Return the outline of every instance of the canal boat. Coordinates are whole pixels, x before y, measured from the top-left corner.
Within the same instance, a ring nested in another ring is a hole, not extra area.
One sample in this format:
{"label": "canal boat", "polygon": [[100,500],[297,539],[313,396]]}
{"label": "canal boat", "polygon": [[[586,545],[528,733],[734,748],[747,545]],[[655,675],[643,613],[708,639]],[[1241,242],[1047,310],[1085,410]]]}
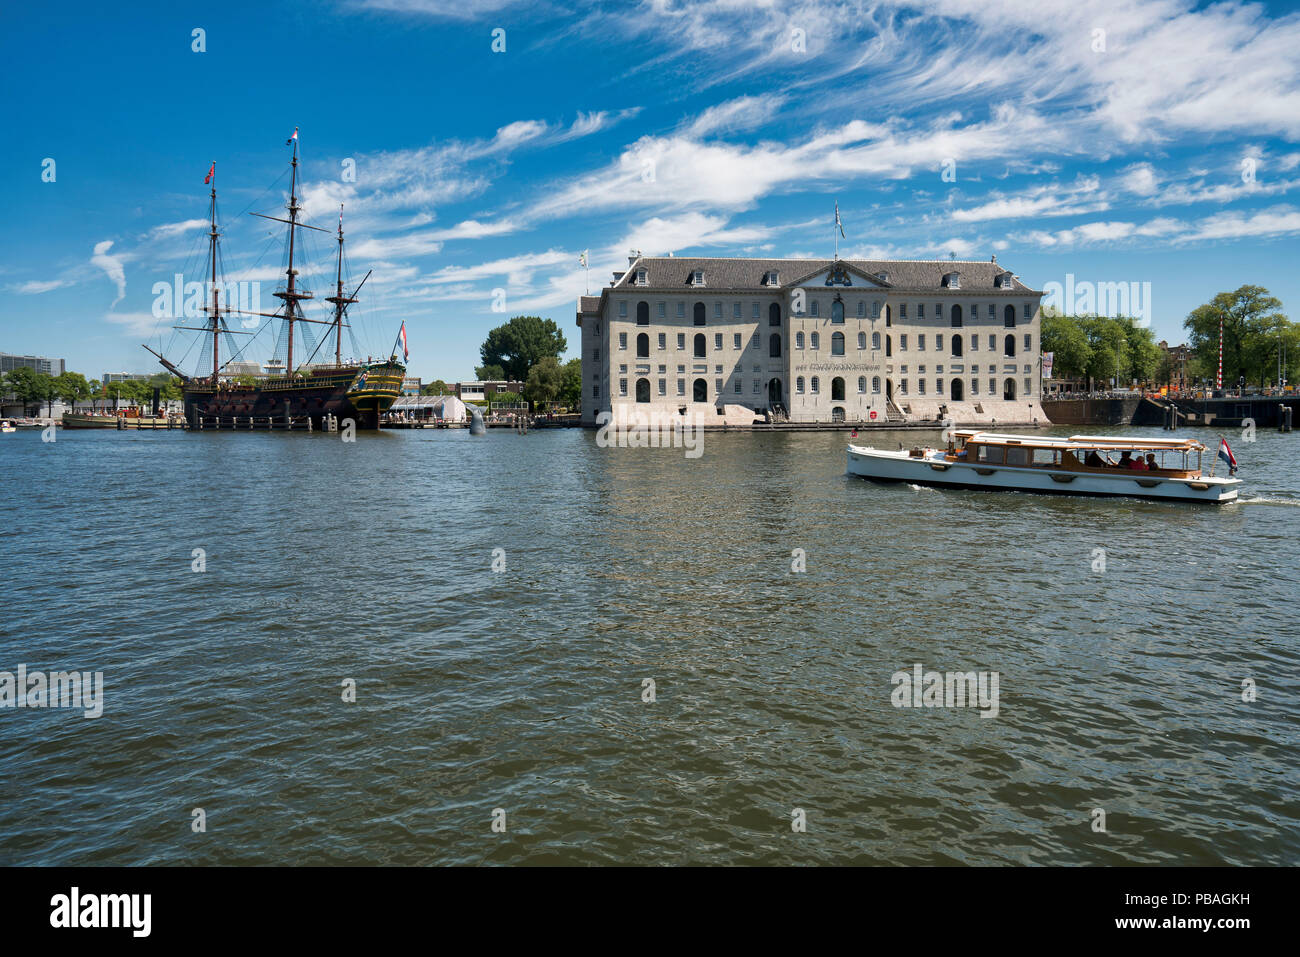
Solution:
{"label": "canal boat", "polygon": [[[221,290],[228,285],[221,276],[215,162],[204,182],[210,183],[209,250],[202,279],[206,287],[202,309],[206,319],[200,324],[174,326],[178,330],[201,333],[198,368],[191,374],[182,370],[159,351],[144,345],[182,384],[184,417],[190,428],[235,428],[260,422],[268,428],[301,426],[323,430],[327,421],[352,421],[358,429],[378,429],[383,415],[400,395],[409,356],[404,321],[389,358],[344,359],[342,330],[351,328],[347,312],[371,273],[349,292],[345,288],[343,213],[340,205],[333,295],[323,298],[333,306],[326,318],[308,316],[304,305],[315,297],[299,280],[302,252],[301,230],[333,233],[302,221],[297,186],[299,163],[297,129],[286,145],[292,145],[290,192],[286,217],[252,214],[287,226],[284,277],[273,294],[282,304],[269,314],[222,302]],[[231,364],[239,360],[246,367],[251,346],[265,329],[277,328],[273,357],[262,376],[235,374]],[[260,326],[258,333],[232,328],[226,318],[235,315],[256,316],[277,322],[241,321],[242,325]],[[234,336],[249,337],[242,346],[236,344]],[[223,341],[227,347],[224,361],[221,355]],[[324,327],[319,337],[314,329]]]}
{"label": "canal boat", "polygon": [[1099,496],[1112,496],[1215,503],[1236,501],[1241,480],[1230,476],[1214,476],[1214,459],[1207,475],[1201,467],[1206,447],[1194,439],[1153,439],[1097,436],[1047,437],[995,433],[969,429],[950,431],[946,447],[887,450],[849,444],[847,452],[847,473],[882,482],[904,482],[924,486]]}
{"label": "canal boat", "polygon": [[12,433],[16,432],[16,427],[12,421],[4,420],[0,422],[0,433]]}

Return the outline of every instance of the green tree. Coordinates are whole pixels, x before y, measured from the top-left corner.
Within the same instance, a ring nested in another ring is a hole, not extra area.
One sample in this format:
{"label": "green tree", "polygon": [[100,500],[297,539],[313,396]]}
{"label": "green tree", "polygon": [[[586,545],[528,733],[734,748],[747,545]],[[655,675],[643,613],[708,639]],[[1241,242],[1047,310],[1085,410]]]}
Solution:
{"label": "green tree", "polygon": [[482,365],[479,371],[496,365],[503,370],[505,379],[526,381],[530,370],[545,357],[557,358],[567,347],[566,339],[554,321],[534,316],[515,316],[504,325],[491,329],[480,350]]}
{"label": "green tree", "polygon": [[93,379],[88,382],[89,396],[93,411],[97,408],[97,404],[103,397],[103,386],[99,379]]}
{"label": "green tree", "polygon": [[1141,326],[1135,319],[1127,317],[1118,317],[1117,321],[1123,324],[1126,337],[1128,378],[1142,384],[1151,383],[1155,378],[1163,355],[1154,337],[1154,331],[1148,326]]}
{"label": "green tree", "polygon": [[479,381],[501,381],[507,378],[504,368],[499,365],[491,364],[489,365],[481,365],[475,367],[475,374]]}
{"label": "green tree", "polygon": [[580,407],[582,395],[582,362],[579,357],[568,361],[562,368],[562,376],[559,401],[565,405],[568,409],[573,410]]}
{"label": "green tree", "polygon": [[1077,317],[1061,315],[1044,311],[1041,322],[1042,351],[1054,353],[1053,376],[1061,378],[1082,377],[1086,375],[1092,356],[1092,349],[1086,332]]}
{"label": "green tree", "polygon": [[54,379],[54,385],[58,396],[74,407],[76,402],[85,401],[91,397],[90,386],[83,375],[75,372],[66,371]]}
{"label": "green tree", "polygon": [[[1281,310],[1282,304],[1263,287],[1246,284],[1231,292],[1220,292],[1209,302],[1194,309],[1184,321],[1198,374],[1211,379],[1217,374],[1220,321],[1223,329],[1223,383],[1235,385],[1240,376],[1261,384],[1276,376],[1278,351],[1296,335],[1297,325],[1289,321]],[[1291,364],[1289,349],[1287,366]],[[1287,369],[1287,379],[1293,378]]]}
{"label": "green tree", "polygon": [[531,367],[522,394],[539,409],[556,401],[560,396],[564,380],[564,372],[555,356],[545,356]]}
{"label": "green tree", "polygon": [[[26,407],[44,402],[45,393],[39,378],[41,374],[28,367],[20,367],[11,371],[7,376],[8,385],[17,399]],[[49,380],[49,375],[44,377]]]}
{"label": "green tree", "polygon": [[422,384],[421,394],[428,396],[437,396],[450,394],[450,390],[447,384],[443,380],[439,379],[429,383]]}

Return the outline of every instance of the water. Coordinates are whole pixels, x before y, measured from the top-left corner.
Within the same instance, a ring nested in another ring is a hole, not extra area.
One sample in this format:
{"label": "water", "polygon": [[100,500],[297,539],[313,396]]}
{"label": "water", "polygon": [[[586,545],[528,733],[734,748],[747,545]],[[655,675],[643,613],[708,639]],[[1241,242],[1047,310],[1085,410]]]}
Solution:
{"label": "water", "polygon": [[[876,486],[844,475],[845,434],[708,434],[699,460],[672,449],[597,449],[592,431],[469,434],[464,431],[361,435],[354,445],[323,435],[63,432],[48,446],[35,431],[0,437],[0,577],[5,583],[0,669],[104,671],[105,711],[97,720],[70,710],[0,710],[0,864],[646,863],[1295,864],[1299,855],[1296,755],[1300,686],[1294,604],[1300,555],[1299,437],[1261,432],[1255,444],[1234,443],[1246,482],[1241,505],[1207,506]],[[999,672],[1000,710],[892,707],[891,674],[923,668]],[[916,443],[919,434],[882,434],[874,444]],[[806,551],[806,572],[791,572],[793,549]],[[791,831],[794,808],[806,813],[807,833]],[[506,833],[492,833],[493,809],[505,811]],[[342,701],[344,680],[356,681],[357,703]],[[194,808],[206,812],[206,833],[192,831]],[[190,570],[196,548],[206,551],[206,572]],[[1258,700],[1242,701],[1245,678],[1257,683]],[[654,679],[656,701],[642,702],[644,678]],[[1104,810],[1106,833],[1093,832],[1094,808]],[[504,549],[505,572],[490,570],[496,548]]]}

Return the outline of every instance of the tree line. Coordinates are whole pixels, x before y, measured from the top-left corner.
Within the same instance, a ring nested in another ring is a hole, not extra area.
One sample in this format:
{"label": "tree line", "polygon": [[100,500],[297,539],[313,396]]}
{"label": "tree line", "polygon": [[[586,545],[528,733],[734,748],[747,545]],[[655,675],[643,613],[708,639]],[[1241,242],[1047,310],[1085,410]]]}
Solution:
{"label": "tree line", "polygon": [[107,403],[124,402],[132,404],[143,404],[152,400],[153,388],[159,388],[161,400],[180,399],[182,395],[179,380],[165,373],[156,374],[145,380],[116,381],[105,384],[96,379],[87,380],[83,374],[69,371],[55,376],[26,367],[21,367],[0,375],[0,395],[13,396],[26,407],[45,405],[50,415],[55,399],[61,399],[71,404],[88,401],[96,408],[101,400]]}
{"label": "tree line", "polygon": [[[1221,292],[1209,302],[1195,308],[1182,323],[1188,334],[1188,378],[1212,381],[1217,373],[1219,346],[1219,322],[1223,321],[1223,371],[1225,384],[1235,384],[1240,377],[1263,388],[1279,378],[1294,383],[1296,367],[1300,364],[1300,324],[1290,322],[1281,311],[1281,302],[1261,286],[1245,285],[1232,292]],[[1094,382],[1175,384],[1171,359],[1156,344],[1153,331],[1133,318],[1090,315],[1065,316],[1046,307],[1042,319],[1042,351],[1054,353],[1054,378],[1085,378]]]}

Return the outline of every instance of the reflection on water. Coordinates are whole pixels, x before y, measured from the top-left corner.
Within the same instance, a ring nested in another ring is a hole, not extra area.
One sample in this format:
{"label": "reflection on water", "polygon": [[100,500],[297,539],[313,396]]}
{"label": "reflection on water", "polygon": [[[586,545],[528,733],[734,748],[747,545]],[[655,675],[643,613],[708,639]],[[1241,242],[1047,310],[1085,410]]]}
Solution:
{"label": "reflection on water", "polygon": [[[0,628],[0,670],[80,668],[105,672],[105,715],[93,721],[63,710],[0,710],[0,757],[9,786],[0,817],[0,863],[476,863],[481,862],[1294,863],[1297,854],[1296,719],[1300,713],[1294,603],[1300,520],[1295,437],[1266,433],[1238,451],[1243,501],[1216,507],[878,486],[844,475],[846,434],[707,434],[698,460],[677,449],[599,449],[590,431],[468,434],[463,431],[362,435],[354,445],[323,435],[66,433],[46,446],[35,432],[4,437],[0,565],[9,594]],[[893,707],[891,676],[918,664],[926,670],[999,672],[1000,714],[981,720],[978,709]],[[873,433],[860,440],[886,447],[918,442],[918,433]],[[493,808],[507,811],[507,834],[490,832]],[[206,809],[208,833],[191,833],[193,808]],[[807,812],[807,834],[791,832],[793,809]],[[192,549],[205,549],[207,571],[191,572]],[[356,680],[357,703],[340,700],[344,679]],[[1258,700],[1242,701],[1242,680],[1255,681]],[[1096,808],[1106,811],[1106,834],[1091,830]],[[494,548],[505,549],[505,571],[491,572]]]}

